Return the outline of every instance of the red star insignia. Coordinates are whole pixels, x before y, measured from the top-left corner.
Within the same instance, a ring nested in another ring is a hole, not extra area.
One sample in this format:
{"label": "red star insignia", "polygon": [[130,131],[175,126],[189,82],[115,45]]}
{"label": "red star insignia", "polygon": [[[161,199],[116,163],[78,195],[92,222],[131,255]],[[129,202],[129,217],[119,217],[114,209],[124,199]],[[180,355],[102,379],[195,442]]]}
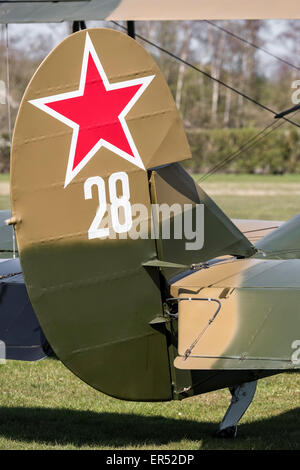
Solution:
{"label": "red star insignia", "polygon": [[146,170],[126,122],[125,117],[143,93],[153,79],[155,75],[114,83],[109,82],[99,58],[87,32],[82,63],[80,81],[78,90],[28,101],[33,105],[59,120],[73,129],[65,181],[65,188],[96,153],[101,147],[105,147],[121,157],[129,161],[141,169]]}

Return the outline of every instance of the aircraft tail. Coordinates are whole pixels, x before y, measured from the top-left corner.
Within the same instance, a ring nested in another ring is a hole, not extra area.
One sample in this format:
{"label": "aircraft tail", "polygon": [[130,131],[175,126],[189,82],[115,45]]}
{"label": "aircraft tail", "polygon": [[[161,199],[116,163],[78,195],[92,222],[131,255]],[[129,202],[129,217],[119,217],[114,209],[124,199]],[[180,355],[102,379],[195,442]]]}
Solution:
{"label": "aircraft tail", "polygon": [[[106,29],[93,29],[79,32],[70,36],[57,46],[43,62],[32,79],[22,100],[15,127],[12,147],[11,192],[12,212],[24,276],[30,299],[40,324],[51,346],[61,361],[83,380],[104,393],[127,400],[170,400],[174,395],[171,344],[177,339],[168,329],[170,318],[165,314],[164,303],[167,293],[166,285],[169,278],[191,267],[192,263],[201,263],[213,257],[229,254],[249,258],[256,249],[192,179],[177,162],[190,157],[190,151],[182,123],[168,86],[153,59],[138,43],[122,33]],[[200,220],[204,213],[203,237],[198,237],[197,216],[199,207]],[[164,205],[170,211],[164,219],[160,219],[159,210]],[[165,221],[174,223],[164,238]],[[179,206],[186,205],[180,216]]]}

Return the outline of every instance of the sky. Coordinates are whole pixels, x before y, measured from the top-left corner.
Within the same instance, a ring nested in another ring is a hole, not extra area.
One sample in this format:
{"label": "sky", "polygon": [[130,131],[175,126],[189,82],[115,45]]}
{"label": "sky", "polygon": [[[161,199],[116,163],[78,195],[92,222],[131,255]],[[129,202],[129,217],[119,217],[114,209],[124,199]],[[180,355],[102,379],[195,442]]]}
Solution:
{"label": "sky", "polygon": [[[14,41],[18,48],[25,50],[28,54],[32,49],[36,55],[35,44],[43,44],[43,50],[40,52],[42,57],[46,56],[55,46],[69,34],[71,23],[64,22],[62,23],[20,24],[9,25],[9,37]],[[300,68],[300,57],[294,57],[291,53],[293,45],[288,39],[280,37],[280,34],[290,29],[289,20],[267,20],[267,27],[261,38],[263,47],[271,53],[288,60]],[[261,72],[269,78],[275,72],[278,61],[261,51],[258,54],[260,61]],[[87,27],[112,27],[111,22],[101,21],[87,22]],[[205,51],[200,51],[198,55],[205,63]],[[46,37],[45,42],[37,41],[37,37]],[[3,35],[5,26],[3,24],[2,33]]]}
{"label": "sky", "polygon": [[[58,42],[65,37],[68,30],[68,24],[64,22],[62,23],[47,23],[25,24],[17,24],[9,25],[10,31],[14,34],[19,34],[23,36],[25,42],[39,34],[45,34],[50,35],[53,39],[53,43]],[[276,38],[280,32],[284,31],[288,24],[288,20],[267,20],[269,27],[268,33],[263,36],[263,38],[268,47],[272,52],[277,53],[284,52],[285,44],[281,40],[277,40]],[[94,22],[87,22],[87,27],[110,27],[110,22],[100,21]]]}
{"label": "sky", "polygon": [[[18,46],[26,49],[30,44],[34,44],[35,38],[40,35],[47,37],[47,44],[44,45],[46,54],[48,52],[66,36],[70,27],[70,23],[63,23],[21,24],[9,25],[9,36],[19,36]],[[291,45],[287,39],[284,40],[279,38],[280,33],[281,33],[289,28],[288,20],[268,20],[268,31],[262,35],[263,47],[274,54],[286,58],[287,52]],[[272,74],[272,70],[275,59],[262,52],[259,53],[261,62],[268,72]],[[87,27],[109,27],[111,26],[110,22],[100,21],[95,22],[87,22]],[[300,66],[300,58],[294,56],[293,61],[295,65]]]}

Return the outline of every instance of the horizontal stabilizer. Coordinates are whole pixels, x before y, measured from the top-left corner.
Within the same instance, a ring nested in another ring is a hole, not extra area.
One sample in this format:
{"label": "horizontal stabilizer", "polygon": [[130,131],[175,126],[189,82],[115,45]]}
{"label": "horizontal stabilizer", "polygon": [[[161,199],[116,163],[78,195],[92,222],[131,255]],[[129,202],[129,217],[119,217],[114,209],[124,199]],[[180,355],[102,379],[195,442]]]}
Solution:
{"label": "horizontal stabilizer", "polygon": [[176,281],[171,287],[171,295],[178,300],[178,319],[179,323],[178,344],[178,356],[175,361],[175,367],[182,369],[204,369],[291,370],[300,369],[300,342],[299,335],[300,319],[299,315],[300,287],[300,260],[287,260],[261,259],[253,256],[251,259],[237,260],[216,263],[207,269],[196,272]]}

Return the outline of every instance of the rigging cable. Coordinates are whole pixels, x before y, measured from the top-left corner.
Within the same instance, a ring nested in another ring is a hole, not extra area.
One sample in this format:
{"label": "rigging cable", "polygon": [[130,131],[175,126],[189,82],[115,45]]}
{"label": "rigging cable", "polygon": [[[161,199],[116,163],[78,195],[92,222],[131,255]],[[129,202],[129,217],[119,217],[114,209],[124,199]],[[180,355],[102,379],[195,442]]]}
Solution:
{"label": "rigging cable", "polygon": [[[267,130],[271,128],[271,132],[279,126],[278,122],[273,121],[263,129],[243,143],[241,147],[227,156],[220,162],[212,168],[204,175],[199,179],[199,183],[203,181],[213,174],[218,171],[228,163],[232,161],[240,155],[242,151],[247,151],[255,145],[263,138],[267,137],[270,132],[266,133]],[[284,122],[280,122],[280,126],[282,123]]]}
{"label": "rigging cable", "polygon": [[[210,170],[198,180],[198,183],[205,181],[207,178],[218,171],[228,163],[240,156],[243,151],[247,151],[256,145],[258,142],[267,137],[273,132],[280,127],[286,123],[283,121],[279,122],[277,121],[273,121],[254,136],[247,140],[240,148],[229,155],[223,160]],[[269,129],[269,132],[265,132]],[[297,114],[295,112],[293,115]]]}
{"label": "rigging cable", "polygon": [[[244,151],[246,151],[255,146],[259,141],[268,136],[275,130],[287,122],[294,125],[299,128],[299,124],[287,118],[283,115],[279,114],[272,109],[266,106],[231,86],[213,76],[169,51],[136,33],[135,36],[145,42],[170,56],[180,62],[201,73],[207,77],[215,81],[234,92],[245,98],[249,101],[270,112],[277,118],[282,119],[280,122],[273,121],[262,130],[260,131],[254,136],[249,139],[236,151],[227,156],[225,159],[210,170],[199,180],[199,182],[203,181],[220,169],[226,164],[239,156]],[[120,28],[126,30],[124,26],[114,21],[110,21]],[[298,110],[292,115],[294,116]],[[269,132],[265,132],[269,130]]]}
{"label": "rigging cable", "polygon": [[[269,107],[252,98],[239,90],[236,89],[223,81],[212,76],[212,75],[196,66],[183,59],[179,57],[175,54],[160,46],[154,43],[148,39],[136,33],[135,32],[135,36],[141,40],[163,52],[170,56],[176,60],[186,65],[195,70],[214,81],[236,93],[244,98],[276,116],[278,116],[278,112],[275,111]],[[283,116],[280,118],[300,128],[300,124],[297,123]],[[110,21],[115,25],[124,30],[127,30],[127,28],[115,21]]]}
{"label": "rigging cable", "polygon": [[266,54],[287,65],[300,71],[300,67],[299,67],[280,57],[274,54],[260,46],[257,45],[241,37],[236,34],[217,24],[213,22],[208,20],[204,20],[205,22],[227,34],[240,41],[243,42],[248,45],[259,50],[260,50]]}

